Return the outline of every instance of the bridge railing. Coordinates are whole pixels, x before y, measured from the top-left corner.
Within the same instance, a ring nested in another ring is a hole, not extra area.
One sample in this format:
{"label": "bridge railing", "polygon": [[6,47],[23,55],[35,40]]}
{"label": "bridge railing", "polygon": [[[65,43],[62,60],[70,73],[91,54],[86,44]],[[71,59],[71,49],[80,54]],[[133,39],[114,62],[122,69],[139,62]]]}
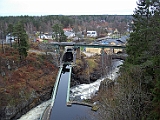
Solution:
{"label": "bridge railing", "polygon": [[58,82],[59,83],[62,70],[62,67],[60,67],[56,80],[56,84],[55,82],[52,94],[52,101],[51,106],[53,106],[55,99],[58,86]]}
{"label": "bridge railing", "polygon": [[71,65],[70,69],[69,80],[68,85],[67,94],[66,103],[69,103],[70,90],[70,85],[71,79],[72,67]]}
{"label": "bridge railing", "polygon": [[126,48],[126,46],[120,46],[114,45],[110,45],[96,44],[86,44],[82,43],[84,44],[72,42],[54,42],[56,43],[51,43],[48,45],[59,46],[68,46],[81,47],[86,47],[99,48]]}

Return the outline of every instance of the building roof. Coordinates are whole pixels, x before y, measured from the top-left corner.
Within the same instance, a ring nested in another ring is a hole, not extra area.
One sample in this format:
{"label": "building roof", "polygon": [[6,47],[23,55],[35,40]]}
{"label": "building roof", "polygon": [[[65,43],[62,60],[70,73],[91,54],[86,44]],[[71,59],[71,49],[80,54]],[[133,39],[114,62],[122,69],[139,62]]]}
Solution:
{"label": "building roof", "polygon": [[75,33],[69,31],[65,31],[64,34],[68,37],[74,37],[75,35]]}
{"label": "building roof", "polygon": [[63,31],[70,31],[70,32],[74,30],[71,28],[63,28]]}

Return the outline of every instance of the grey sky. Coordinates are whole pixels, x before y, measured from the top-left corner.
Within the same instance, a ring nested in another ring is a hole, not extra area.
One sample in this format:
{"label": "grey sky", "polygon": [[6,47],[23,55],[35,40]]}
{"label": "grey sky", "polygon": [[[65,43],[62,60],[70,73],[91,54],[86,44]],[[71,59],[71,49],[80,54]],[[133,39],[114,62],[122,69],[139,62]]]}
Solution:
{"label": "grey sky", "polygon": [[106,14],[111,15],[132,15],[137,5],[136,6],[136,1],[138,0],[0,0],[0,16],[7,16],[12,15],[10,16],[25,15],[61,15],[59,14],[66,15],[102,15]]}

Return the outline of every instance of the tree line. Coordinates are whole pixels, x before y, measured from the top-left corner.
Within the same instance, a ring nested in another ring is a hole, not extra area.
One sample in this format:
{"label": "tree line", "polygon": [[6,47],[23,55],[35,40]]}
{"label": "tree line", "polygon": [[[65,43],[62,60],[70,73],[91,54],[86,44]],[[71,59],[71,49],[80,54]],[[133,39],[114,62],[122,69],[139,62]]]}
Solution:
{"label": "tree line", "polygon": [[32,34],[36,31],[47,32],[51,32],[54,25],[57,24],[61,25],[64,28],[69,27],[73,28],[75,32],[86,30],[95,30],[99,31],[99,33],[103,32],[103,31],[106,27],[115,28],[113,29],[117,28],[122,34],[127,29],[126,27],[132,20],[132,16],[130,15],[75,15],[69,16],[57,15],[39,16],[28,16],[24,15],[26,16],[1,16],[0,19],[0,35],[1,39],[2,37],[4,38],[7,33],[7,31],[9,24],[15,24],[19,21],[22,21],[27,32],[28,33]]}
{"label": "tree line", "polygon": [[[36,31],[47,32],[51,32],[52,30],[53,25],[58,24],[60,24],[64,26],[62,27],[67,27],[73,25],[73,20],[66,16],[54,16],[50,15],[52,16],[12,16],[4,17],[0,17],[0,34],[6,35],[8,31],[7,30],[10,24],[15,24],[19,21],[21,21],[22,22],[24,26],[26,31],[31,34],[35,32]],[[5,37],[4,35],[3,37]]]}

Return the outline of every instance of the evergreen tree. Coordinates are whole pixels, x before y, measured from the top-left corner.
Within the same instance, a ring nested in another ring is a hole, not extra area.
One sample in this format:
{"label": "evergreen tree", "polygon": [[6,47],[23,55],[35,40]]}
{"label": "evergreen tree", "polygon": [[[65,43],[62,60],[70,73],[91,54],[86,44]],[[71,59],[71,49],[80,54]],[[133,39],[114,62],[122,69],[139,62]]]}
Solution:
{"label": "evergreen tree", "polygon": [[153,28],[151,32],[152,41],[150,43],[149,51],[150,51],[149,53],[151,57],[152,65],[151,67],[150,65],[150,71],[147,73],[150,73],[153,77],[152,76],[155,86],[154,84],[153,93],[153,97],[154,97],[152,102],[153,104],[154,109],[152,111],[150,117],[151,120],[155,119],[159,120],[160,118],[160,1],[158,0],[153,0],[151,10],[152,8],[152,14],[153,16],[151,20],[151,24]]}
{"label": "evergreen tree", "polygon": [[[133,18],[134,24],[133,33],[131,33],[130,38],[128,41],[127,50],[128,55],[129,55],[126,62],[125,63],[125,69],[130,69],[138,67],[140,70],[141,77],[140,79],[142,88],[142,92],[139,94],[143,93],[148,94],[148,93],[152,94],[152,98],[154,99],[150,99],[150,104],[152,100],[152,103],[148,109],[148,111],[143,115],[144,117],[146,113],[151,114],[144,118],[158,120],[160,119],[160,68],[160,54],[159,56],[160,50],[160,1],[158,0],[139,0],[138,4],[137,2],[138,7],[135,11]],[[134,76],[131,78],[136,81],[138,77]],[[130,74],[134,75],[136,73],[132,73],[136,71],[134,71],[130,70]],[[141,95],[141,100],[143,96]],[[144,101],[143,99],[143,102],[141,101],[142,104]]]}
{"label": "evergreen tree", "polygon": [[128,57],[128,62],[132,64],[140,64],[144,62],[147,58],[149,56],[145,56],[146,50],[148,49],[148,45],[150,38],[149,32],[150,34],[149,21],[151,16],[150,15],[149,8],[150,10],[150,2],[146,0],[140,0],[138,4],[137,2],[138,7],[139,8],[135,10],[135,14],[133,16],[134,25],[133,28],[133,33],[131,33],[130,38],[130,40],[128,42],[127,52],[130,57]]}
{"label": "evergreen tree", "polygon": [[10,45],[12,48],[12,40],[11,35],[12,37],[13,31],[13,24],[9,24],[7,30],[7,34],[11,37],[9,39],[10,41]]}
{"label": "evergreen tree", "polygon": [[7,34],[8,34],[11,33],[9,34],[13,33],[13,24],[9,24],[7,30]]}
{"label": "evergreen tree", "polygon": [[53,35],[55,36],[53,36],[57,42],[64,42],[68,39],[67,38],[65,35],[61,25],[57,24],[56,23],[53,27],[53,30],[54,34]]}
{"label": "evergreen tree", "polygon": [[27,52],[29,48],[28,41],[28,35],[27,35],[23,25],[21,22],[18,22],[14,27],[13,34],[16,38],[17,36],[17,42],[20,58],[20,60],[25,59],[23,58],[27,57]]}

